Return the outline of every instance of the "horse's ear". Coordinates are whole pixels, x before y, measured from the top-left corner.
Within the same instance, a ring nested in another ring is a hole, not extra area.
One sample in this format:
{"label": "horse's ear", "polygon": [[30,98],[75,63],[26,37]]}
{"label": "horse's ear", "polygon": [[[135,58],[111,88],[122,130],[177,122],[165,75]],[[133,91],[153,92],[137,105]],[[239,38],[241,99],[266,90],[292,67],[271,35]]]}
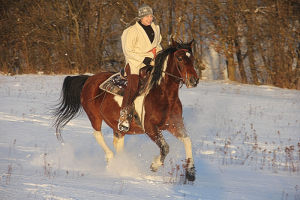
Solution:
{"label": "horse's ear", "polygon": [[171,46],[175,46],[173,47],[177,46],[177,43],[174,39],[174,37],[171,37]]}
{"label": "horse's ear", "polygon": [[193,39],[192,38],[191,42],[188,43],[189,46],[193,46],[191,45],[193,44],[195,40]]}

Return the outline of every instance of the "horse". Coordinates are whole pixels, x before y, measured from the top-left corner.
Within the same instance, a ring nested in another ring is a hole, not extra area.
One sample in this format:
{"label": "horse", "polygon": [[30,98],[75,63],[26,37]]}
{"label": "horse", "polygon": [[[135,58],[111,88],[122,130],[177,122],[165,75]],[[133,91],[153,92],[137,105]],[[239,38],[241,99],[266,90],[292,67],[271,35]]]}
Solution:
{"label": "horse", "polygon": [[185,128],[182,115],[183,111],[182,104],[179,98],[179,89],[184,83],[187,88],[192,88],[197,86],[199,79],[193,64],[194,60],[192,52],[192,41],[187,43],[172,41],[171,45],[157,54],[150,78],[149,85],[149,89],[143,100],[144,114],[144,128],[132,122],[129,132],[120,132],[117,127],[121,104],[115,96],[100,89],[98,86],[106,80],[116,72],[103,72],[93,75],[87,75],[67,76],[64,80],[59,104],[56,106],[54,114],[57,139],[62,140],[61,133],[61,129],[72,119],[78,116],[82,108],[86,113],[94,130],[93,134],[96,140],[103,149],[105,153],[105,158],[108,163],[114,157],[114,153],[107,145],[103,137],[101,130],[103,120],[114,132],[113,143],[116,153],[121,152],[124,146],[124,136],[127,134],[145,134],[160,148],[160,154],[155,157],[150,167],[153,172],[157,171],[164,163],[166,157],[169,152],[169,146],[163,136],[162,131],[167,130],[184,144],[186,156],[185,173],[185,180],[194,181],[196,172],[192,152],[192,144]]}

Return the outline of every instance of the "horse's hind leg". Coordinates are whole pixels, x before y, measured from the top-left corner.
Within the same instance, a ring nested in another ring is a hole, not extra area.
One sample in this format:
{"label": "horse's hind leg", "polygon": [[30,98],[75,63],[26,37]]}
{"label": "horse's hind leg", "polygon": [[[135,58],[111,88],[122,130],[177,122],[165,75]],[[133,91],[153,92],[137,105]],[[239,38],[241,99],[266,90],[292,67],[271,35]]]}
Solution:
{"label": "horse's hind leg", "polygon": [[121,134],[115,131],[114,133],[113,144],[116,151],[118,153],[122,152],[124,148],[124,135]]}
{"label": "horse's hind leg", "polygon": [[96,140],[100,146],[101,146],[105,153],[105,157],[108,164],[109,162],[114,156],[113,152],[111,150],[107,145],[104,139],[103,135],[101,131],[102,120],[100,117],[86,109],[86,112],[91,122],[93,129],[94,127],[94,132],[93,134]]}
{"label": "horse's hind leg", "polygon": [[114,156],[113,152],[111,150],[107,145],[104,139],[103,135],[101,131],[102,122],[102,118],[100,117],[100,113],[95,112],[93,111],[97,111],[99,106],[95,105],[97,104],[92,104],[88,102],[82,102],[83,107],[89,118],[92,126],[94,128],[94,132],[93,134],[96,140],[100,146],[101,146],[105,153],[105,157],[107,162],[109,162]]}
{"label": "horse's hind leg", "polygon": [[160,149],[160,155],[154,158],[153,163],[152,161],[151,167],[150,167],[153,172],[157,171],[160,166],[164,164],[164,161],[166,157],[169,152],[169,146],[166,142],[161,132],[156,127],[154,131],[153,129],[153,132],[149,133],[146,134],[157,144]]}
{"label": "horse's hind leg", "polygon": [[103,149],[105,153],[106,160],[109,164],[109,162],[114,156],[113,152],[110,149],[107,145],[105,141],[104,142],[104,138],[103,135],[101,131],[94,131],[94,133],[93,134],[98,143]]}
{"label": "horse's hind leg", "polygon": [[90,121],[93,128],[94,128],[94,132],[93,134],[95,138],[99,145],[103,148],[107,162],[108,162],[112,159],[114,155],[113,153],[106,143],[104,139],[103,135],[101,131],[102,121],[103,121],[102,110],[101,110],[104,104],[107,99],[105,99],[106,95],[103,91],[99,90],[99,85],[111,74],[100,73],[97,75],[95,75],[88,79],[84,86],[83,87],[81,94],[81,104],[87,115]]}

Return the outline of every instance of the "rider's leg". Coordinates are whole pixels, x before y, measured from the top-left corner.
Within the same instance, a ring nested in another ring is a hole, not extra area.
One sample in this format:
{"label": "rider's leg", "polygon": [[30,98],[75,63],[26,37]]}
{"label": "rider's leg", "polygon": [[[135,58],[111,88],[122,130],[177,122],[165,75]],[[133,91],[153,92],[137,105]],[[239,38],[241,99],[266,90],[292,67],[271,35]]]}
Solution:
{"label": "rider's leg", "polygon": [[133,102],[136,96],[138,91],[139,75],[133,74],[129,74],[127,78],[128,81],[126,89],[125,88],[123,99],[121,108],[124,108],[130,106]]}
{"label": "rider's leg", "polygon": [[127,74],[127,77],[128,81],[126,89],[125,88],[123,99],[120,113],[120,117],[118,125],[118,129],[125,132],[129,130],[130,119],[128,119],[130,113],[130,108],[136,96],[138,91],[139,81],[139,75],[135,74]]}

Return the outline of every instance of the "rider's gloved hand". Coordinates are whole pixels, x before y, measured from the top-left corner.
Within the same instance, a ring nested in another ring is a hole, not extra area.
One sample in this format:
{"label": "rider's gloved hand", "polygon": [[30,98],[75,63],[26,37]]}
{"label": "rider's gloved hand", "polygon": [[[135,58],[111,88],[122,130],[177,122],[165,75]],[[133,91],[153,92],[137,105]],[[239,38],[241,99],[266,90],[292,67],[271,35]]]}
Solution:
{"label": "rider's gloved hand", "polygon": [[150,65],[150,63],[152,60],[153,59],[149,57],[145,57],[145,60],[144,58],[143,63],[146,65]]}

